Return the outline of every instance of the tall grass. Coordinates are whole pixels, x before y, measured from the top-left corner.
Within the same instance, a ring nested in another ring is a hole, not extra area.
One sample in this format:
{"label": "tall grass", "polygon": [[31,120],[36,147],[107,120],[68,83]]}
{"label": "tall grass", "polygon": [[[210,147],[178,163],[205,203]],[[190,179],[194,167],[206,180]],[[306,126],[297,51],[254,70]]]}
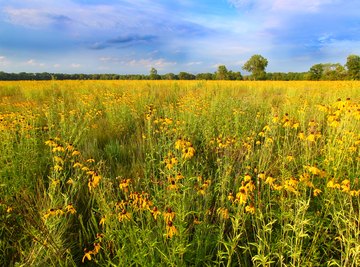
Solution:
{"label": "tall grass", "polygon": [[76,266],[80,265],[121,266],[360,266],[360,213],[359,209],[360,139],[360,82],[245,82],[169,81],[52,81],[48,82],[2,82],[0,86],[0,136],[1,140],[0,171],[0,266]]}

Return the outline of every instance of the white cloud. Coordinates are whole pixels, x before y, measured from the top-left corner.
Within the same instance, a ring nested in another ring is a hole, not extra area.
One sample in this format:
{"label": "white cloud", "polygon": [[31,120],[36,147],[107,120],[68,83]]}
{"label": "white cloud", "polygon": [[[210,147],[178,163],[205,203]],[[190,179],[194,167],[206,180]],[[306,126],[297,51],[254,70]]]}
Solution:
{"label": "white cloud", "polygon": [[35,67],[45,67],[46,65],[45,63],[39,62],[34,59],[30,59],[26,61],[25,64],[26,65],[27,65]]}
{"label": "white cloud", "polygon": [[134,29],[142,29],[155,26],[150,24],[154,17],[163,18],[166,14],[166,10],[160,5],[149,0],[135,1],[120,0],[118,3],[90,5],[82,4],[70,0],[54,1],[41,0],[29,1],[9,0],[11,1],[4,2],[2,10],[0,12],[4,14],[7,22],[29,28],[45,28],[57,25],[62,25],[66,24],[70,25],[69,30],[75,33],[88,29],[106,29],[104,30],[117,29],[121,26],[122,31]]}
{"label": "white cloud", "polygon": [[200,65],[204,63],[201,61],[195,61],[193,62],[189,62],[185,65],[189,66],[198,65]]}
{"label": "white cloud", "polygon": [[251,0],[228,0],[228,3],[232,6],[236,8],[243,8],[248,6],[252,4],[257,1]]}
{"label": "white cloud", "polygon": [[5,66],[9,64],[9,62],[5,56],[0,56],[0,66]]}
{"label": "white cloud", "polygon": [[127,59],[125,60],[121,58],[117,57],[104,56],[99,58],[100,61],[104,63],[109,63],[132,67],[144,67],[146,68],[153,67],[157,68],[162,69],[166,67],[170,67],[178,64],[174,61],[169,61],[163,58],[153,58],[131,59]]}
{"label": "white cloud", "polygon": [[300,0],[302,1],[296,0],[274,0],[272,6],[272,10],[277,11],[277,10],[284,11],[290,11],[298,13],[307,12],[316,12],[320,10],[322,6],[329,4],[331,4],[337,2],[336,0]]}
{"label": "white cloud", "polygon": [[80,68],[81,66],[82,65],[77,63],[73,63],[69,66],[72,68]]}
{"label": "white cloud", "polygon": [[228,0],[228,3],[232,6],[241,10],[245,10],[249,8],[253,10],[259,10],[259,9],[268,11],[272,12],[281,11],[292,11],[297,13],[310,12],[317,12],[322,6],[339,2],[339,0],[300,0],[302,1],[296,0]]}
{"label": "white cloud", "polygon": [[126,62],[122,62],[125,64],[132,67],[148,67],[146,68],[153,67],[163,69],[163,68],[176,65],[178,63],[174,62],[168,61],[162,58],[158,59],[155,59],[150,58],[146,59],[134,59]]}

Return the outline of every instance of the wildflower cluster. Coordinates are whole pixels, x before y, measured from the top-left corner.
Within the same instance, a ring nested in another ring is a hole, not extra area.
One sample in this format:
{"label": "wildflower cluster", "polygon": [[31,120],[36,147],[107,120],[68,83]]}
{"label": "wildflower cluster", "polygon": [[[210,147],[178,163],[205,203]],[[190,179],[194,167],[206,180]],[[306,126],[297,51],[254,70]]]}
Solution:
{"label": "wildflower cluster", "polygon": [[175,143],[175,149],[181,152],[182,154],[182,159],[187,160],[191,159],[195,154],[195,149],[190,141],[185,140],[180,138]]}

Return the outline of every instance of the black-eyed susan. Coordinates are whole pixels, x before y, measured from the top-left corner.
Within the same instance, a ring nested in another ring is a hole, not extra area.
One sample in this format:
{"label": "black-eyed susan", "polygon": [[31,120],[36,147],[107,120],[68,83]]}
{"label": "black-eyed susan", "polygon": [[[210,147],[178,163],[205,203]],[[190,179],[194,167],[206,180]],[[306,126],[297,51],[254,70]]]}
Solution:
{"label": "black-eyed susan", "polygon": [[119,222],[128,221],[131,219],[131,214],[125,209],[121,209],[123,210],[119,213],[118,214],[118,220]]}
{"label": "black-eyed susan", "polygon": [[266,177],[265,172],[261,171],[263,172],[261,172],[258,174],[258,178],[261,180],[265,180]]}
{"label": "black-eyed susan", "polygon": [[322,193],[322,190],[321,190],[317,188],[315,190],[314,188],[313,195],[316,197]]}
{"label": "black-eyed susan", "polygon": [[341,184],[341,191],[346,192],[350,192],[350,180],[348,179],[346,179],[342,181]]}
{"label": "black-eyed susan", "polygon": [[246,212],[251,214],[255,214],[255,208],[253,204],[251,202],[251,204],[246,206],[245,209]]}
{"label": "black-eyed susan", "polygon": [[229,217],[229,210],[226,208],[221,207],[217,209],[217,214],[219,215],[220,219],[225,220],[229,219],[230,215]]}
{"label": "black-eyed susan", "polygon": [[92,178],[89,178],[88,183],[88,187],[90,191],[93,189],[94,189],[99,185],[100,181],[102,178],[102,176],[98,175],[95,172],[95,174],[90,177]]}
{"label": "black-eyed susan", "polygon": [[82,168],[83,166],[84,165],[79,162],[75,162],[73,165],[73,168]]}
{"label": "black-eyed susan", "polygon": [[117,201],[115,204],[115,211],[121,210],[126,208],[127,207],[129,203],[127,201],[121,200],[122,201]]}
{"label": "black-eyed susan", "polygon": [[92,253],[93,255],[92,251],[88,251],[85,247],[84,251],[84,255],[82,259],[82,263],[86,262],[85,261],[85,259],[89,260],[90,262],[92,259]]}
{"label": "black-eyed susan", "polygon": [[174,225],[172,221],[168,221],[166,225],[166,237],[171,239],[174,236],[178,234],[177,228]]}
{"label": "black-eyed susan", "polygon": [[277,180],[271,176],[268,176],[265,181],[265,184],[268,184],[269,186],[273,186],[275,181]]}
{"label": "black-eyed susan", "polygon": [[101,227],[104,227],[106,220],[106,216],[104,216],[100,219],[99,224]]}
{"label": "black-eyed susan", "polygon": [[182,158],[187,160],[192,158],[195,154],[195,150],[193,146],[189,146],[185,148],[182,151]]}
{"label": "black-eyed susan", "polygon": [[169,185],[167,187],[168,190],[173,190],[175,191],[179,189],[178,185],[175,178],[172,177],[168,177],[168,183]]}
{"label": "black-eyed susan", "polygon": [[53,167],[55,172],[61,172],[63,169],[63,167],[57,164]]}
{"label": "black-eyed susan", "polygon": [[246,173],[244,177],[244,181],[246,182],[250,181],[252,177],[247,173]]}
{"label": "black-eyed susan", "polygon": [[65,210],[67,213],[74,214],[76,213],[76,210],[72,204],[73,203],[69,203],[65,208]]}
{"label": "black-eyed susan", "polygon": [[120,190],[121,190],[126,193],[129,192],[129,186],[131,183],[131,179],[122,179],[120,183],[119,182],[119,186]]}
{"label": "black-eyed susan", "polygon": [[303,131],[300,131],[297,136],[299,136],[297,137],[301,140],[305,140],[306,136],[305,138],[305,135]]}
{"label": "black-eyed susan", "polygon": [[173,221],[175,218],[175,213],[170,207],[165,210],[167,211],[163,213],[163,216],[165,220],[165,222]]}
{"label": "black-eyed susan", "polygon": [[241,205],[245,203],[246,203],[248,195],[248,193],[246,187],[242,186],[239,189],[238,194],[237,192],[235,202]]}
{"label": "black-eyed susan", "polygon": [[193,222],[194,225],[198,225],[202,223],[201,222],[197,216],[195,216]]}
{"label": "black-eyed susan", "polygon": [[82,153],[78,152],[80,151],[74,150],[71,155],[74,157],[79,155]]}
{"label": "black-eyed susan", "polygon": [[162,215],[161,214],[161,213],[157,207],[155,205],[150,211],[155,221],[156,219],[157,221],[158,216]]}

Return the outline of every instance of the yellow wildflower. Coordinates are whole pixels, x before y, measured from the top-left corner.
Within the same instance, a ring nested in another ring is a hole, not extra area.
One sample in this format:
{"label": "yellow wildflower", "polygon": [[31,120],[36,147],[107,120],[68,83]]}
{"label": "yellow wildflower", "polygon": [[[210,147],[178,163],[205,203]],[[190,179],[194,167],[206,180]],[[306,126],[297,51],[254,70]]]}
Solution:
{"label": "yellow wildflower", "polygon": [[239,192],[236,194],[236,198],[235,202],[239,203],[240,205],[246,203],[247,199],[247,189],[243,186],[242,186],[239,188]]}
{"label": "yellow wildflower", "polygon": [[229,219],[229,212],[227,208],[218,208],[217,211],[218,215],[219,213],[220,218],[224,220]]}
{"label": "yellow wildflower", "polygon": [[268,176],[265,181],[265,184],[268,184],[269,186],[273,186],[276,179],[270,176]]}
{"label": "yellow wildflower", "polygon": [[103,227],[104,227],[106,220],[106,216],[103,216],[100,220],[99,225]]}
{"label": "yellow wildflower", "polygon": [[175,192],[178,188],[178,186],[176,182],[176,179],[172,178],[173,177],[168,177],[168,180],[169,184],[167,188],[169,190],[175,190]]}
{"label": "yellow wildflower", "polygon": [[82,154],[78,151],[76,150],[72,152],[72,156],[76,156]]}
{"label": "yellow wildflower", "polygon": [[251,176],[249,174],[245,174],[244,179],[245,182],[247,182],[251,180]]}
{"label": "yellow wildflower", "polygon": [[166,223],[167,221],[167,223],[174,220],[175,216],[175,212],[174,211],[173,212],[171,208],[167,208],[167,210],[163,215]]}
{"label": "yellow wildflower", "polygon": [[65,208],[66,212],[71,214],[75,214],[76,212],[76,210],[70,202]]}
{"label": "yellow wildflower", "polygon": [[306,140],[310,142],[315,142],[315,137],[314,133],[310,133],[307,137]]}
{"label": "yellow wildflower", "polygon": [[350,190],[350,180],[346,179],[342,181],[341,184],[341,190],[344,192],[349,192]]}
{"label": "yellow wildflower", "polygon": [[54,168],[55,171],[58,172],[62,171],[63,169],[63,167],[59,165],[55,165]]}
{"label": "yellow wildflower", "polygon": [[319,194],[323,192],[319,189],[314,189],[313,194],[315,197],[319,195]]}
{"label": "yellow wildflower", "polygon": [[195,149],[191,146],[187,147],[182,150],[183,155],[181,156],[185,159],[190,159],[194,156],[195,152]]}
{"label": "yellow wildflower", "polygon": [[131,214],[124,209],[118,214],[118,221],[120,222],[125,221],[127,220],[128,222],[131,218]]}
{"label": "yellow wildflower", "polygon": [[119,187],[119,188],[125,192],[128,192],[129,190],[129,186],[131,182],[131,179],[124,179],[120,182]]}
{"label": "yellow wildflower", "polygon": [[157,220],[157,218],[160,214],[161,216],[161,213],[155,205],[151,211],[151,213],[154,219]]}
{"label": "yellow wildflower", "polygon": [[90,179],[89,177],[88,186],[90,191],[98,186],[99,183],[102,177],[99,175],[94,174]]}
{"label": "yellow wildflower", "polygon": [[81,163],[77,162],[75,164],[74,162],[73,168],[79,167],[82,168],[83,166]]}
{"label": "yellow wildflower", "polygon": [[166,227],[166,232],[167,230],[166,237],[168,238],[172,238],[173,236],[178,234],[178,232],[175,226],[174,226],[172,221],[168,221]]}
{"label": "yellow wildflower", "polygon": [[253,204],[251,204],[247,206],[246,205],[245,210],[246,212],[251,214],[255,214],[255,206],[254,208]]}
{"label": "yellow wildflower", "polygon": [[92,251],[87,251],[87,249],[84,249],[84,253],[85,252],[83,257],[82,259],[82,263],[84,263],[85,259],[89,260],[90,261],[92,260],[91,255],[93,254]]}
{"label": "yellow wildflower", "polygon": [[265,177],[265,172],[262,172],[258,174],[258,178],[262,180],[265,180],[266,176]]}

